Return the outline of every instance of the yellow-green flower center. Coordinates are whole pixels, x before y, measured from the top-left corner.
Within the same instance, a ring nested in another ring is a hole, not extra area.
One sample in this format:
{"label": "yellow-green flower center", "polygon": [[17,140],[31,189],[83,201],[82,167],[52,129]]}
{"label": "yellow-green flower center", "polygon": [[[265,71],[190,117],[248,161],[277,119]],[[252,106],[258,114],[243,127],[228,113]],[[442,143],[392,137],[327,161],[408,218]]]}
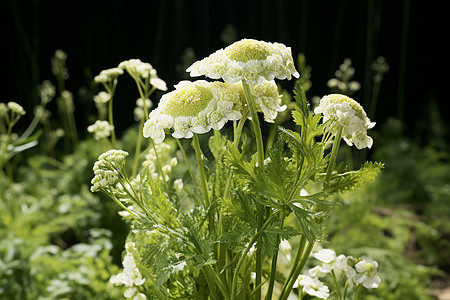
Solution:
{"label": "yellow-green flower center", "polygon": [[267,43],[250,39],[244,39],[233,44],[227,47],[225,51],[228,57],[233,60],[242,62],[246,62],[253,59],[260,60],[265,60],[271,53],[270,47]]}
{"label": "yellow-green flower center", "polygon": [[208,103],[212,100],[213,96],[212,92],[208,88],[201,86],[192,84],[179,90],[174,91],[170,98],[166,103],[164,109],[166,113],[174,117],[185,116],[196,116],[203,110],[207,107]]}

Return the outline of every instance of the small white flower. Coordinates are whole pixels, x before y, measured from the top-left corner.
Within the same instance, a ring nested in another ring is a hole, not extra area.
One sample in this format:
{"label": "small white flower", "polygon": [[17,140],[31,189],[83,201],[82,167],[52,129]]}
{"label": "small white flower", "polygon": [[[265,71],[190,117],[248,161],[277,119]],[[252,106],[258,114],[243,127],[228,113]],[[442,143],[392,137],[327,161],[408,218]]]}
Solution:
{"label": "small white flower", "polygon": [[100,139],[109,137],[111,133],[114,129],[114,125],[110,125],[108,121],[105,121],[97,120],[94,124],[90,125],[87,129],[89,133],[94,133],[94,136],[95,140],[100,140]]}
{"label": "small white flower", "polygon": [[302,287],[302,291],[312,296],[322,299],[328,299],[329,295],[329,291],[328,287],[321,282],[318,278],[304,275],[300,275],[294,285],[294,289],[296,287]]}
{"label": "small white flower", "polygon": [[183,187],[183,183],[182,179],[177,179],[173,182],[174,188],[175,190],[180,191]]}
{"label": "small white flower", "polygon": [[286,265],[290,263],[291,259],[291,253],[292,247],[288,240],[283,239],[280,243],[279,248],[278,264],[282,265]]}
{"label": "small white flower", "polygon": [[126,247],[126,253],[123,260],[123,272],[116,275],[112,275],[109,281],[116,285],[123,285],[127,288],[123,295],[127,298],[131,298],[136,295],[137,291],[137,286],[142,285],[145,281],[136,265],[133,254],[135,247],[134,243],[127,242]]}
{"label": "small white flower", "polygon": [[336,258],[336,259],[333,265],[333,269],[336,274],[345,273],[346,277],[351,280],[353,280],[354,279],[356,275],[356,271],[355,270],[351,265],[349,261],[352,261],[354,258],[351,256],[346,256],[342,254]]}
{"label": "small white flower", "polygon": [[111,98],[111,97],[107,92],[103,91],[102,91],[93,97],[95,103],[102,104],[108,103]]}
{"label": "small white flower", "polygon": [[355,280],[355,283],[359,284],[363,284],[364,287],[368,289],[378,288],[380,283],[381,283],[381,279],[377,272],[378,263],[375,261],[367,258],[363,259],[354,266],[357,272]]}
{"label": "small white flower", "polygon": [[290,80],[292,76],[299,78],[298,72],[295,69],[290,47],[284,45],[279,43],[271,43],[249,39],[243,39],[225,48],[219,50],[202,60],[196,62],[187,69],[192,77],[204,75],[210,78],[215,79],[222,78],[225,82],[234,83],[244,80],[251,85],[261,84],[264,80],[270,81],[275,78],[282,79],[288,78]]}
{"label": "small white flower", "polygon": [[325,276],[331,272],[331,269],[326,266],[316,266],[313,268],[308,270],[308,274],[313,277],[318,277],[320,278]]}
{"label": "small white flower", "polygon": [[342,137],[349,146],[355,145],[358,149],[371,148],[373,141],[371,137],[367,135],[367,130],[374,127],[375,123],[370,121],[361,105],[351,98],[340,94],[332,94],[325,96],[320,100],[320,104],[314,110],[314,114],[323,113],[323,122],[330,120],[334,123],[331,130],[335,135],[340,125],[342,127]]}
{"label": "small white flower", "polygon": [[324,263],[329,264],[333,263],[336,259],[336,254],[333,250],[329,249],[323,249],[314,254],[314,256],[315,258]]}
{"label": "small white flower", "polygon": [[167,91],[167,86],[165,81],[159,78],[151,78],[149,83],[157,89],[163,91]]}

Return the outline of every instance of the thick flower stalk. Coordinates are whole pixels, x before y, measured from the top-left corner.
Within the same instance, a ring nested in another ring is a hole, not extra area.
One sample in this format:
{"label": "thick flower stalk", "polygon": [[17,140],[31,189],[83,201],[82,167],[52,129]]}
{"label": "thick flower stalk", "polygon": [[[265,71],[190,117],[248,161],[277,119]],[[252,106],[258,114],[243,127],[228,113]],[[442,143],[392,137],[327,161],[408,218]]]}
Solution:
{"label": "thick flower stalk", "polygon": [[[114,125],[113,108],[113,99],[117,85],[118,79],[123,73],[123,69],[115,67],[117,68],[112,68],[100,71],[100,74],[94,77],[94,81],[99,84],[102,84],[109,95],[108,106],[108,120],[110,125],[112,126]],[[116,139],[115,132],[114,129],[111,133],[112,143],[115,148],[116,145]]]}
{"label": "thick flower stalk", "polygon": [[213,79],[218,79],[222,78],[225,82],[234,83],[241,81],[241,80],[253,85],[259,84],[266,80],[271,82],[274,78],[291,80],[292,76],[299,77],[299,73],[295,69],[290,48],[280,43],[271,43],[249,39],[243,39],[225,48],[219,50],[202,60],[196,62],[187,69],[191,77],[204,75]]}
{"label": "thick flower stalk", "polygon": [[370,121],[361,105],[350,97],[340,94],[330,94],[322,98],[319,105],[314,110],[315,114],[323,113],[323,121],[324,123],[330,120],[331,124],[330,130],[335,136],[341,127],[342,129],[342,136],[345,142],[350,146],[355,145],[358,149],[369,148],[373,145],[373,139],[367,135],[367,130],[374,127],[375,123]]}
{"label": "thick flower stalk", "polygon": [[211,83],[204,81],[197,81],[193,82],[185,81],[181,81],[172,92],[165,94],[160,100],[158,107],[149,114],[149,118],[144,125],[143,132],[144,137],[150,137],[154,139],[155,143],[161,143],[165,137],[165,131],[171,131],[174,138],[192,138],[194,133],[205,133],[212,129],[220,130],[228,120],[237,120],[241,118],[242,100],[241,90],[238,85],[215,82]]}

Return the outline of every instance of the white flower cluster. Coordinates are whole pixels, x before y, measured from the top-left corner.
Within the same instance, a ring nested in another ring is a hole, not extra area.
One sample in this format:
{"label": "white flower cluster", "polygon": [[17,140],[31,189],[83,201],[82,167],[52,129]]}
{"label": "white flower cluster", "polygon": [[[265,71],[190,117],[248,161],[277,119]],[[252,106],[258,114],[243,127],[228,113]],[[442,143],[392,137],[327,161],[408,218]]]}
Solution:
{"label": "white flower cluster", "polygon": [[111,97],[108,93],[104,91],[100,91],[98,94],[93,97],[95,103],[100,104],[105,104],[109,102],[111,98]]}
{"label": "white flower cluster", "polygon": [[100,140],[100,139],[109,137],[114,129],[114,125],[110,125],[108,121],[104,121],[98,120],[93,124],[89,126],[88,125],[87,131],[91,133],[94,133],[94,139],[96,140]]}
{"label": "white flower cluster", "polygon": [[8,141],[8,136],[15,139],[14,134],[10,135],[6,134],[8,127],[12,128],[25,113],[25,111],[22,106],[15,102],[8,102],[7,104],[3,103],[0,103],[0,145],[4,141]]}
{"label": "white flower cluster", "polygon": [[132,78],[136,80],[138,78],[149,79],[150,84],[159,90],[166,91],[167,89],[166,83],[162,79],[158,78],[157,72],[150,63],[143,62],[138,59],[132,59],[121,62],[118,67],[128,72]]}
{"label": "white flower cluster", "polygon": [[350,95],[358,91],[361,87],[360,83],[350,79],[352,79],[355,73],[355,69],[351,66],[352,62],[350,58],[346,58],[339,68],[335,73],[336,78],[332,78],[327,82],[327,86],[334,92],[344,93],[345,94]]}
{"label": "white flower cluster", "polygon": [[320,100],[320,104],[314,110],[315,114],[322,113],[323,115],[323,122],[329,121],[330,119],[333,125],[331,130],[335,135],[340,125],[342,128],[342,136],[347,144],[351,147],[354,143],[358,149],[371,148],[373,141],[371,137],[367,135],[367,130],[374,127],[375,123],[370,121],[361,105],[351,98],[341,94],[331,94],[326,96],[325,96]]}
{"label": "white flower cluster", "polygon": [[123,168],[125,164],[125,157],[128,156],[128,153],[122,150],[117,150],[113,149],[106,152],[100,155],[98,159],[95,163],[93,169],[94,173],[94,177],[91,181],[91,191],[94,192],[102,190],[109,190],[115,186],[119,181],[119,173]]}
{"label": "white flower cluster", "polygon": [[43,104],[46,104],[52,100],[56,93],[56,91],[54,85],[48,80],[44,80],[40,86],[38,88],[39,95]]}
{"label": "white flower cluster", "polygon": [[68,79],[69,77],[68,71],[66,67],[67,54],[62,50],[59,49],[55,51],[54,55],[51,60],[52,73],[58,77],[59,76],[64,79]]}
{"label": "white flower cluster", "polygon": [[299,78],[299,74],[295,69],[290,47],[284,45],[279,43],[271,43],[249,39],[243,39],[225,48],[219,50],[202,60],[196,62],[187,69],[191,77],[204,75],[213,79],[218,79],[222,78],[225,82],[234,83],[238,82],[242,80],[251,85],[261,84],[264,80],[270,81],[275,78],[291,80],[292,76]]}
{"label": "white flower cluster", "polygon": [[9,101],[6,105],[2,110],[4,113],[8,110],[10,111],[12,115],[15,115],[20,116],[25,115],[25,111],[22,106],[15,102]]}
{"label": "white flower cluster", "polygon": [[377,262],[367,258],[357,259],[351,256],[346,256],[342,254],[336,257],[336,253],[332,249],[322,249],[314,254],[314,257],[322,263],[322,264],[308,270],[309,275],[300,275],[297,281],[297,287],[302,286],[303,291],[313,296],[323,299],[327,299],[329,295],[328,287],[322,283],[319,279],[333,272],[335,276],[340,277],[344,275],[348,279],[351,284],[362,284],[365,288],[370,289],[376,288],[380,285],[381,280],[377,272],[378,263]]}
{"label": "white flower cluster", "polygon": [[141,286],[145,281],[136,265],[134,258],[133,253],[136,249],[135,244],[131,242],[127,242],[125,246],[126,246],[126,253],[123,260],[123,272],[116,275],[111,275],[110,282],[116,285],[123,285],[127,288],[124,293],[126,299],[133,298],[133,300],[143,300],[147,299],[145,295],[138,292],[138,286]]}
{"label": "white flower cluster", "polygon": [[165,137],[165,130],[172,130],[172,136],[176,138],[191,138],[194,133],[207,133],[211,128],[220,130],[228,120],[237,120],[241,118],[242,89],[239,85],[216,82],[211,83],[203,80],[193,82],[183,81],[175,86],[175,90],[162,96],[159,103],[158,107],[149,114],[149,118],[144,125],[143,133],[144,137],[150,137],[154,139],[155,143],[161,143]]}
{"label": "white flower cluster", "polygon": [[112,68],[104,70],[101,71],[100,74],[94,77],[94,81],[97,83],[104,83],[104,84],[114,80],[118,78],[117,77],[123,74],[123,70],[120,68],[114,67],[116,68]]}
{"label": "white flower cluster", "polygon": [[281,105],[281,96],[279,95],[278,88],[274,80],[270,81],[265,81],[258,85],[250,86],[250,90],[253,96],[255,101],[259,106],[264,115],[265,122],[274,123],[278,113],[283,111],[288,107],[285,105]]}

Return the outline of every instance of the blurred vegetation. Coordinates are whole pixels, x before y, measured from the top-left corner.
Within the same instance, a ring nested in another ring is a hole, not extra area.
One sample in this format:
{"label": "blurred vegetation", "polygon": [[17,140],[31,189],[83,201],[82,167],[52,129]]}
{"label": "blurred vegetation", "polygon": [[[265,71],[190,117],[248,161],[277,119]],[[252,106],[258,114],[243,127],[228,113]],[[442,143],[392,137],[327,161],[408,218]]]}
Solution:
{"label": "blurred vegetation", "polygon": [[[357,6],[357,11],[367,17],[366,30],[344,34],[347,23],[345,1],[335,2],[337,12],[333,20],[334,29],[328,43],[309,47],[320,35],[305,35],[312,26],[321,33],[330,31],[321,18],[308,21],[307,8],[322,9],[321,5],[306,1],[294,4],[301,17],[295,30],[279,20],[277,30],[265,30],[268,25],[258,23],[259,17],[251,14],[250,23],[263,30],[244,30],[241,15],[235,17],[236,27],[217,26],[209,31],[209,23],[205,19],[197,24],[202,29],[188,35],[184,18],[167,18],[166,10],[172,10],[178,14],[185,8],[180,0],[173,4],[163,1],[156,5],[152,26],[157,33],[153,41],[132,55],[147,56],[150,51],[156,68],[173,83],[186,76],[185,67],[200,56],[219,46],[211,37],[223,44],[230,43],[242,35],[252,33],[260,38],[287,40],[295,36],[294,53],[305,51],[306,55],[299,55],[297,64],[310,99],[323,90],[329,76],[339,65],[342,54],[353,55],[356,72],[355,78],[341,77],[341,82],[361,81],[362,90],[354,91],[355,99],[360,98],[373,121],[382,120],[373,131],[374,150],[357,153],[384,163],[385,167],[376,181],[363,189],[343,195],[335,200],[342,203],[329,220],[327,246],[348,255],[367,255],[378,261],[383,284],[364,299],[434,299],[428,292],[433,280],[450,273],[450,171],[448,130],[436,95],[428,95],[427,82],[445,80],[433,68],[436,64],[425,64],[411,91],[406,90],[408,75],[407,69],[409,28],[410,1],[394,4],[387,1],[371,1]],[[120,32],[114,37],[109,31],[106,13],[99,20],[93,15],[87,18],[87,29],[96,31],[86,36],[87,53],[94,53],[98,36],[108,32],[99,45],[100,52],[72,62],[73,66],[81,66],[73,81],[63,87],[60,78],[67,79],[64,74],[55,77],[58,90],[56,97],[28,141],[38,140],[39,144],[32,149],[24,148],[11,158],[0,178],[0,299],[118,299],[124,291],[108,282],[110,276],[119,272],[123,246],[128,230],[118,215],[115,203],[100,196],[91,194],[88,188],[93,164],[103,149],[101,144],[86,136],[85,123],[93,114],[94,105],[90,102],[97,89],[91,85],[92,72],[129,53],[122,47],[110,48],[112,38],[127,46],[135,36]],[[34,114],[33,110],[41,95],[36,89],[50,72],[40,65],[48,64],[48,54],[55,49],[54,35],[64,36],[64,25],[39,40],[39,1],[33,1],[31,15],[23,15],[24,3],[9,1],[10,9],[4,9],[14,21],[14,40],[20,50],[11,56],[14,69],[10,77],[16,81],[17,95],[25,106],[30,124]],[[376,22],[394,6],[403,6],[394,10],[396,21],[401,16],[402,25],[393,31],[400,39],[394,54],[378,44],[383,36]],[[399,64],[386,69],[372,67],[378,53],[384,51]],[[186,34],[186,40],[180,40],[172,47],[166,47],[171,40],[162,37],[164,25],[172,33]],[[121,145],[125,149],[137,135],[134,128],[123,135]],[[289,7],[279,0],[273,13],[281,17]],[[431,46],[422,39],[432,39],[425,34],[420,36],[418,52]],[[83,86],[71,96],[76,106],[71,106],[69,94],[62,94],[65,89]],[[289,105],[291,91],[283,89],[283,101]],[[59,13],[51,26],[62,23],[65,14]],[[114,16],[122,12],[122,5],[115,2]],[[347,161],[351,155],[343,150],[338,157]],[[328,85],[336,92],[340,84],[335,80]],[[124,90],[117,95],[126,101],[130,96]],[[103,3],[91,3],[89,8],[98,10]],[[132,113],[121,120],[129,127]],[[350,40],[358,41],[347,49],[342,45]],[[361,157],[348,162],[357,168]],[[73,43],[73,35],[68,34],[63,41]],[[260,15],[271,13],[267,3]],[[21,119],[18,125],[22,133],[26,127]],[[275,126],[267,131],[269,143],[273,132]],[[174,56],[179,63],[175,71],[169,68],[174,66]],[[233,14],[232,8],[225,8],[226,14]],[[431,8],[424,7],[424,14],[432,12]],[[137,27],[148,28],[148,24],[139,23]],[[284,123],[282,113],[276,124]],[[41,11],[46,11],[48,4],[42,4]],[[389,87],[389,91],[384,91],[381,82]],[[408,96],[415,105],[407,105]],[[167,27],[164,20],[175,22]],[[440,57],[436,55],[428,58],[434,61]],[[140,23],[147,18],[136,17]],[[73,118],[79,127],[74,129]],[[308,53],[313,59],[307,63]],[[10,47],[10,54],[17,49]]]}

